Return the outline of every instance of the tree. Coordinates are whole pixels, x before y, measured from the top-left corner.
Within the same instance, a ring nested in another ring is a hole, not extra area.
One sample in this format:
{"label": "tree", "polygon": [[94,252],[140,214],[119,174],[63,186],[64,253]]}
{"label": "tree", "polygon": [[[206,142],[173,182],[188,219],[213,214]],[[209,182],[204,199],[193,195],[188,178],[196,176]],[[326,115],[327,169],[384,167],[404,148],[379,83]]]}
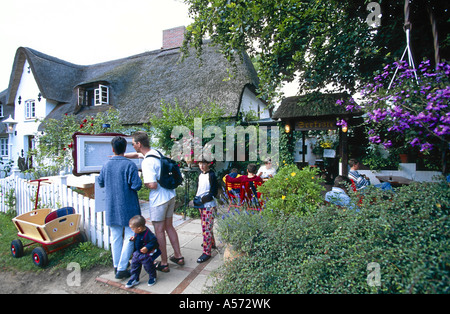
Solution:
{"label": "tree", "polygon": [[[203,133],[203,129],[208,126],[219,126],[223,124],[224,110],[215,104],[214,103],[206,104],[190,109],[182,108],[179,104],[177,99],[173,104],[162,101],[161,106],[162,116],[154,116],[150,117],[150,123],[152,135],[156,141],[153,145],[164,150],[168,154],[172,153],[172,148],[176,142],[181,140],[181,146],[187,145],[190,146],[198,145],[202,147],[206,143],[202,142],[207,140],[203,138],[201,143],[198,138],[194,138],[195,132],[195,118],[202,120],[202,130],[198,130]],[[174,135],[172,134],[176,129],[176,127],[186,127],[189,131],[189,137],[185,137],[181,134]],[[191,155],[182,156],[186,159],[190,160],[193,155],[193,151]]]}
{"label": "tree", "polygon": [[[406,43],[403,27],[404,23],[404,0],[380,1],[382,15],[380,21],[381,25],[374,30],[365,22],[370,12],[367,9],[368,0],[321,1],[299,0],[184,0],[190,6],[189,11],[194,21],[187,29],[184,46],[184,50],[187,54],[189,45],[195,47],[201,54],[201,47],[204,37],[209,36],[213,44],[218,45],[228,60],[235,60],[237,53],[247,52],[255,61],[261,79],[259,92],[273,99],[277,94],[277,89],[285,82],[291,82],[299,75],[299,92],[309,89],[318,90],[331,84],[341,90],[355,91],[370,79],[374,71],[400,58]],[[410,20],[413,25],[411,39],[415,57],[420,60],[425,57],[433,60],[434,53],[433,34],[428,14],[422,14],[428,10],[433,13],[440,39],[441,57],[448,55],[450,39],[448,14],[449,4],[447,0],[412,0],[410,7]]]}

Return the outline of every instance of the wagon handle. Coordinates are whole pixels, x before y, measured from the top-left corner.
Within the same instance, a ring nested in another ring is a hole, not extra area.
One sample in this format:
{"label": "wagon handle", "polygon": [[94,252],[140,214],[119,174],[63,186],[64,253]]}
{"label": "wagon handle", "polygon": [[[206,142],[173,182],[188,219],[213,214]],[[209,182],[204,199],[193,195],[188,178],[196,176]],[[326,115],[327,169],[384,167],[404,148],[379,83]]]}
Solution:
{"label": "wagon handle", "polygon": [[41,182],[45,181],[49,181],[49,179],[37,179],[35,180],[30,180],[30,182],[38,182],[38,186],[36,196],[35,205],[35,209],[33,210],[37,210],[38,200],[38,198],[40,187]]}

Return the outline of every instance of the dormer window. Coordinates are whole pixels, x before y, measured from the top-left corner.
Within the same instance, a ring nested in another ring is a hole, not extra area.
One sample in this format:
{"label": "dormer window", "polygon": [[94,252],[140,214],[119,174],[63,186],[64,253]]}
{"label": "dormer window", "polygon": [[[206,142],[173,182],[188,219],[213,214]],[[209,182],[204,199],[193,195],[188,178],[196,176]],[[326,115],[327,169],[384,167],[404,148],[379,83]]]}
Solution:
{"label": "dormer window", "polygon": [[94,106],[109,105],[109,87],[106,85],[97,83],[95,84],[89,84],[78,87],[78,106]]}

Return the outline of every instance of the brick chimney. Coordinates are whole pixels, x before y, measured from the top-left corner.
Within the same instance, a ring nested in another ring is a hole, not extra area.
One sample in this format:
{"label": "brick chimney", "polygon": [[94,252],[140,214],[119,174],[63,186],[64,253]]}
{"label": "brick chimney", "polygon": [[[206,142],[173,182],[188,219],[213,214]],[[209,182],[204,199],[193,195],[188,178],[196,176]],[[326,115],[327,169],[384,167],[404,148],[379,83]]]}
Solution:
{"label": "brick chimney", "polygon": [[186,29],[185,26],[181,26],[179,27],[178,27],[166,30],[163,30],[163,44],[162,49],[168,49],[177,48],[181,47],[184,39],[184,34]]}

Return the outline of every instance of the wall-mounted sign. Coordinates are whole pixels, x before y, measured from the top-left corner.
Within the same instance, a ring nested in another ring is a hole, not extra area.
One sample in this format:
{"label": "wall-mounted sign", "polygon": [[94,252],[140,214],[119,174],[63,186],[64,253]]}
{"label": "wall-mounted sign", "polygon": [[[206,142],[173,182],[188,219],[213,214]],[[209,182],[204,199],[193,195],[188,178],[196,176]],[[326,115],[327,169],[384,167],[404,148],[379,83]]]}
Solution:
{"label": "wall-mounted sign", "polygon": [[[73,174],[77,176],[93,173],[99,173],[106,162],[110,159],[113,154],[111,144],[111,140],[116,136],[122,136],[127,140],[128,144],[125,152],[135,152],[135,151],[132,145],[132,137],[121,134],[111,133],[99,134],[95,135],[79,133],[75,133],[73,136],[74,147],[73,152],[74,165]],[[140,159],[131,159],[138,167],[140,170]]]}
{"label": "wall-mounted sign", "polygon": [[335,120],[321,120],[310,119],[306,120],[301,120],[296,122],[295,126],[295,130],[299,131],[318,130],[333,130],[337,129],[336,122]]}

